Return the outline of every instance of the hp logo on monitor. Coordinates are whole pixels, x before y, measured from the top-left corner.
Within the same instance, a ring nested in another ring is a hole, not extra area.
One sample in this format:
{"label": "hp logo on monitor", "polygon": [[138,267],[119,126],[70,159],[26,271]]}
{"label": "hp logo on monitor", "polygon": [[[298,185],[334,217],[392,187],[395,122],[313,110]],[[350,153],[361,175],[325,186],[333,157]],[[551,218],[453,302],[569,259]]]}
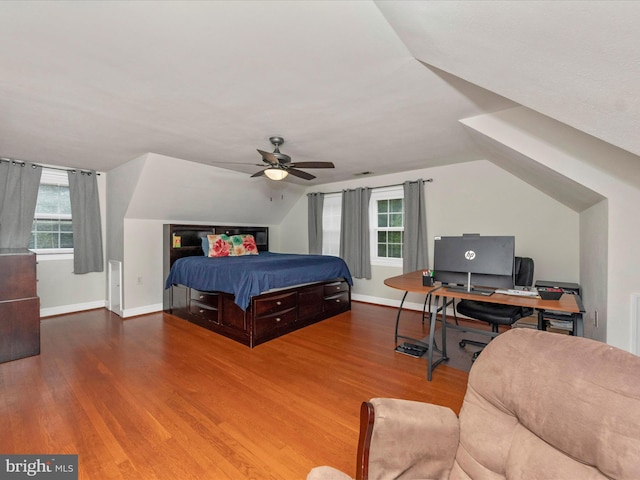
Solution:
{"label": "hp logo on monitor", "polygon": [[464,255],[467,260],[472,260],[476,257],[476,253],[472,250],[467,250]]}

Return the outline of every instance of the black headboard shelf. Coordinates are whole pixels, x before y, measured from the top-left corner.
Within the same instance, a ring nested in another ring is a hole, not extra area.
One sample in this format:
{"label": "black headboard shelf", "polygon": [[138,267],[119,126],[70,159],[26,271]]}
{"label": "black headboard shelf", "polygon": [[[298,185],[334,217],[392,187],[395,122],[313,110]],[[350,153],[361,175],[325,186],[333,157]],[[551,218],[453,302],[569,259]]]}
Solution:
{"label": "black headboard shelf", "polygon": [[268,240],[269,240],[268,227],[242,226],[214,225],[165,224],[164,223],[163,236],[163,270],[164,278],[167,278],[170,268],[177,259],[189,256],[199,256],[204,255],[201,245],[202,238],[210,234],[224,234],[231,235],[250,234],[254,236],[259,251],[268,251],[269,247]]}

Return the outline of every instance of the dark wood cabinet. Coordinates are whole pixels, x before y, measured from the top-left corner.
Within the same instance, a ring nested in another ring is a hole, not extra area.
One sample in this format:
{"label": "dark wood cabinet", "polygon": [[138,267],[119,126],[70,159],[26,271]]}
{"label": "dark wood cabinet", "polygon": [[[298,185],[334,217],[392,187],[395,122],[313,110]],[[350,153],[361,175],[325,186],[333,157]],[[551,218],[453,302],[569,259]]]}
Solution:
{"label": "dark wood cabinet", "polygon": [[40,307],[36,284],[36,255],[31,251],[24,249],[0,249],[0,363],[40,354]]}

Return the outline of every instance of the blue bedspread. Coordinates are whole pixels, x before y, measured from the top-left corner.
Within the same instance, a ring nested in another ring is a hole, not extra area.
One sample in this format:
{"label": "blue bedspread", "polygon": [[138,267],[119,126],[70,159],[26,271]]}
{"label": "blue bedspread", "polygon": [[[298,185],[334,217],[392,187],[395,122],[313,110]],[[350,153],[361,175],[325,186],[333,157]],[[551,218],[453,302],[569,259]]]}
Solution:
{"label": "blue bedspread", "polygon": [[235,303],[244,311],[249,305],[251,297],[272,289],[339,278],[343,278],[352,286],[353,280],[346,264],[340,257],[319,255],[285,254],[262,252],[258,255],[250,255],[227,257],[215,257],[195,256],[178,259],[173,265],[166,281],[165,289],[178,284],[204,291],[219,291],[235,295]]}

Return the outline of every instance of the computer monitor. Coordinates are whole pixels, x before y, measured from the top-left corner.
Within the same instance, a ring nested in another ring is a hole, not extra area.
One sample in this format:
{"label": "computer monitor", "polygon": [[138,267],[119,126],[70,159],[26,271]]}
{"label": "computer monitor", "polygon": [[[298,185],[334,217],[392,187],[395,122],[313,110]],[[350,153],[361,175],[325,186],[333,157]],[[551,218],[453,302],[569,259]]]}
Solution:
{"label": "computer monitor", "polygon": [[471,292],[477,287],[514,288],[515,236],[482,236],[478,234],[465,234],[461,236],[443,237],[436,237],[434,243],[434,279],[444,284],[464,286],[465,290]]}

